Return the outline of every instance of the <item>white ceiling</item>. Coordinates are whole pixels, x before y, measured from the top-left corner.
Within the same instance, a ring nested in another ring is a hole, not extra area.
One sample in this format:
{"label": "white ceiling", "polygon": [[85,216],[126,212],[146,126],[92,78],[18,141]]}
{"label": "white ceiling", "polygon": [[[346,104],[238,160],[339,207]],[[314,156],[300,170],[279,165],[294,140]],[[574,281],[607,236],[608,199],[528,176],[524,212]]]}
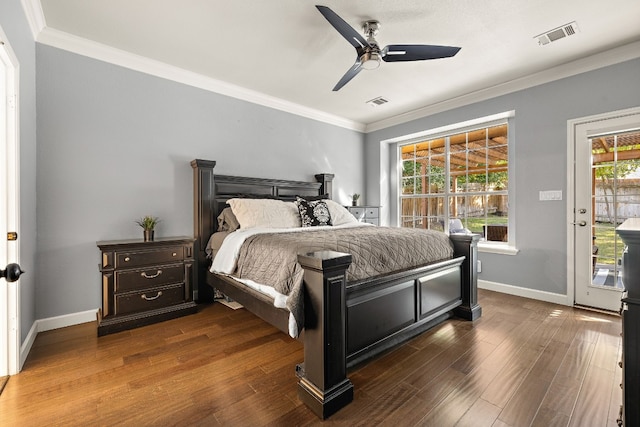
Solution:
{"label": "white ceiling", "polygon": [[[357,0],[353,1],[323,0],[316,2],[301,0],[111,0],[107,1],[59,0],[27,0],[34,11],[37,41],[61,47],[73,39],[78,51],[99,57],[96,52],[110,48],[119,55],[152,59],[155,67],[169,65],[174,76],[185,70],[194,79],[213,81],[211,88],[224,87],[220,92],[247,98],[292,111],[299,107],[303,115],[333,118],[363,129],[411,116],[411,112],[446,103],[452,99],[490,91],[550,69],[567,71],[571,64],[584,64],[584,58],[590,57],[610,63],[640,56],[640,5],[638,0],[489,0],[482,1],[420,0]],[[355,60],[355,50],[315,8],[315,3],[328,6],[359,32],[362,21],[373,19],[380,21],[382,27],[376,39],[381,47],[390,44],[429,44],[459,46],[462,50],[453,58],[414,62],[384,63],[375,71],[363,71],[338,92],[332,92],[333,87]],[[580,30],[576,35],[540,47],[534,37],[575,20]],[[373,108],[365,102],[380,95],[390,102]],[[623,52],[618,60],[606,52]]]}

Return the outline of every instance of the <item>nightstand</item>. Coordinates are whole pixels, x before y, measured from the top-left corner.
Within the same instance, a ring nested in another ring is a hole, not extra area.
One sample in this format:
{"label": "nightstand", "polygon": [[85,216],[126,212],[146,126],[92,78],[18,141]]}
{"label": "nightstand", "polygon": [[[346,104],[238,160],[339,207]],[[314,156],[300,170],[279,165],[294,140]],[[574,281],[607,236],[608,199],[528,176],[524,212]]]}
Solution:
{"label": "nightstand", "polygon": [[348,206],[347,208],[360,222],[364,222],[376,225],[379,225],[379,206]]}
{"label": "nightstand", "polygon": [[100,241],[96,243],[101,252],[101,263],[98,268],[102,274],[102,307],[98,315],[98,336],[104,335],[178,317],[196,312],[197,308],[192,296],[192,285],[194,258],[194,237],[174,237],[172,238],[161,238],[154,241],[128,240]]}

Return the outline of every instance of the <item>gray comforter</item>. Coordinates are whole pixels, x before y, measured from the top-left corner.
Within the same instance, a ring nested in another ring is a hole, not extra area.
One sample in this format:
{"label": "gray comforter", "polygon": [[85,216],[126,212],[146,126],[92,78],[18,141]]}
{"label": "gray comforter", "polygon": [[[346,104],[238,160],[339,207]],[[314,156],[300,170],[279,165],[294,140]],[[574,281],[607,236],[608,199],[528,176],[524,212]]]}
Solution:
{"label": "gray comforter", "polygon": [[351,282],[424,265],[453,257],[453,249],[447,234],[430,230],[389,227],[363,227],[325,230],[317,230],[301,233],[278,233],[260,234],[248,237],[240,250],[235,276],[272,286],[281,294],[288,295],[287,307],[295,318],[298,325],[298,332],[302,330],[304,314],[302,292],[303,270],[297,262],[297,254],[323,250],[331,250],[352,254],[353,260],[347,272],[347,281]]}

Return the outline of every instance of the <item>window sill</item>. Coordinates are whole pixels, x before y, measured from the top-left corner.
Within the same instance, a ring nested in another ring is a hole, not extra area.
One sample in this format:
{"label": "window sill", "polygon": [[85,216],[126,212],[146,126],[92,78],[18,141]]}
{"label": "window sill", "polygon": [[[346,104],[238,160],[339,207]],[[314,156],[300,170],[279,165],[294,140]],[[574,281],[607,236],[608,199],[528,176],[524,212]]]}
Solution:
{"label": "window sill", "polygon": [[490,244],[482,242],[478,242],[478,251],[482,253],[490,253],[506,255],[516,255],[519,251],[517,248],[503,244]]}

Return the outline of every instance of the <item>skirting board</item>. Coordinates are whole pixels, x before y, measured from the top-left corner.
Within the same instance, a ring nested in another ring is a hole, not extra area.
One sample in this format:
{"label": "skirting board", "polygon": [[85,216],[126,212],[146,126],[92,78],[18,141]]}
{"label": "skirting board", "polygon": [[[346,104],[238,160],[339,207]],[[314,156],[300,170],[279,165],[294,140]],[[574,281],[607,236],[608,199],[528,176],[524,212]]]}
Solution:
{"label": "skirting board", "polygon": [[75,313],[43,319],[39,319],[34,322],[26,338],[22,344],[20,350],[20,355],[19,370],[21,370],[34,343],[38,333],[46,331],[80,324],[95,321],[97,321],[97,309]]}
{"label": "skirting board", "polygon": [[574,302],[570,302],[567,295],[543,291],[520,287],[494,282],[482,280],[478,280],[478,288],[526,298],[538,300],[568,306],[572,306]]}

